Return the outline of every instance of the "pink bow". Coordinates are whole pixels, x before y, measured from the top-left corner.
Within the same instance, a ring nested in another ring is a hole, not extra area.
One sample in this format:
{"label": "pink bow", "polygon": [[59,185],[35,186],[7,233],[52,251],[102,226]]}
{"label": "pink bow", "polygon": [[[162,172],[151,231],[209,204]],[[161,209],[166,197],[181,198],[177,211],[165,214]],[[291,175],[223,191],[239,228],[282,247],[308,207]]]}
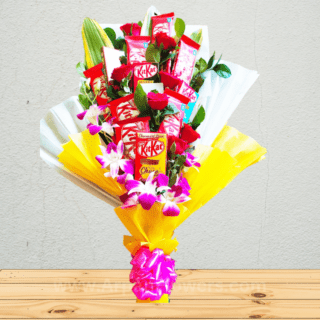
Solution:
{"label": "pink bow", "polygon": [[131,261],[133,267],[130,274],[130,282],[135,284],[132,289],[134,293],[139,300],[145,300],[149,298],[152,301],[160,299],[163,294],[170,294],[173,284],[177,280],[177,275],[174,268],[175,266],[175,262],[169,255],[165,255],[161,249],[156,249],[151,252],[148,247],[141,247]]}

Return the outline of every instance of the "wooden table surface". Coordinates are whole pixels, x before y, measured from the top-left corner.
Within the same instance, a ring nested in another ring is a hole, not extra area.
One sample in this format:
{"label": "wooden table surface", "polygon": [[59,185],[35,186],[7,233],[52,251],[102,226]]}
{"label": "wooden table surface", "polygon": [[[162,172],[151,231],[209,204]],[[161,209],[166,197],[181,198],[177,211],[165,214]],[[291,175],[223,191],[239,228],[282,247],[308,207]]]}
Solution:
{"label": "wooden table surface", "polygon": [[320,319],[320,270],[176,270],[179,276],[172,293],[169,304],[137,304],[131,291],[132,285],[128,280],[130,270],[0,270],[0,319],[9,319],[36,318],[45,319],[156,319],[256,319],[260,318],[281,319]]}

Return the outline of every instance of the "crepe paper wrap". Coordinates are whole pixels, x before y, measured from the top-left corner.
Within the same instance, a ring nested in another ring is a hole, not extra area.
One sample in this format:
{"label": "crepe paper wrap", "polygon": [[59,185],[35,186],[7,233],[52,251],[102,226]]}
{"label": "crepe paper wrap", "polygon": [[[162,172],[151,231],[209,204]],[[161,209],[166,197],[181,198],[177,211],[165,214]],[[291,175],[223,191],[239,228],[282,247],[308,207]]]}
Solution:
{"label": "crepe paper wrap", "polygon": [[138,63],[147,61],[146,60],[146,56],[145,58],[147,48],[150,42],[150,37],[148,36],[126,36],[125,39],[127,47],[127,54],[128,64]]}
{"label": "crepe paper wrap", "polygon": [[155,36],[159,33],[164,33],[169,36],[171,37],[173,36],[174,28],[174,12],[166,14],[160,15],[159,15],[151,17],[152,25],[152,43],[155,42]]}
{"label": "crepe paper wrap", "polygon": [[132,269],[130,273],[130,282],[135,284],[132,289],[138,300],[145,300],[156,301],[160,299],[164,294],[169,295],[171,294],[172,287],[178,277],[175,271],[175,262],[169,255],[165,255],[162,249],[156,249],[151,252],[148,247],[141,247],[134,256],[130,263],[133,265]]}
{"label": "crepe paper wrap", "polygon": [[130,119],[133,119],[139,116],[140,112],[136,106],[134,102],[134,94],[130,94],[128,95],[112,101],[108,104],[108,106],[112,115],[115,119],[115,121],[122,121]]}
{"label": "crepe paper wrap", "polygon": [[182,80],[189,84],[192,78],[193,71],[196,60],[197,53],[200,47],[200,45],[187,36],[183,35],[180,40],[179,45],[179,50],[174,63],[173,70],[172,74]]}
{"label": "crepe paper wrap", "polygon": [[105,169],[101,169],[101,166],[95,157],[102,154],[99,145],[103,144],[98,135],[91,135],[87,129],[81,133],[69,135],[70,141],[62,145],[63,151],[58,156],[60,162],[63,163],[66,168],[80,176],[92,182],[107,192],[112,196],[117,199],[117,197],[127,191],[123,186],[110,177],[108,179],[103,175],[110,170]]}
{"label": "crepe paper wrap", "polygon": [[105,77],[102,70],[103,66],[103,62],[83,72],[86,77],[86,78],[90,78],[90,84],[93,91],[93,93],[95,89],[99,82],[100,82],[100,91],[96,98],[97,104],[100,105],[104,105],[108,103],[109,99],[107,95]]}

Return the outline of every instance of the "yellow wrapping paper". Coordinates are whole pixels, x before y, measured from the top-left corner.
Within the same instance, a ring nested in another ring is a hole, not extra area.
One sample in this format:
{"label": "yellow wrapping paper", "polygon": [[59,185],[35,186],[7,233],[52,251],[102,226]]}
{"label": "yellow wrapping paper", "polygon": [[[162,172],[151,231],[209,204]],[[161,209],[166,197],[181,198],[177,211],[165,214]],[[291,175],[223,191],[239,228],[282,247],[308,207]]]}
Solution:
{"label": "yellow wrapping paper", "polygon": [[[267,149],[260,146],[256,141],[233,128],[226,125],[211,146],[198,145],[193,154],[199,158],[201,165],[198,171],[194,168],[185,169],[184,174],[190,185],[190,201],[179,205],[180,213],[178,217],[168,217],[163,215],[162,210],[164,205],[156,202],[150,210],[144,210],[140,205],[123,209],[121,207],[115,208],[115,212],[132,236],[124,236],[123,243],[133,256],[141,246],[148,246],[151,252],[156,248],[162,249],[167,256],[177,249],[178,241],[173,236],[174,230],[192,214],[217,194],[225,187],[243,170],[249,166],[263,159]],[[99,134],[93,136],[86,130],[82,133],[70,135],[70,141],[62,146],[64,150],[59,156],[59,160],[71,171],[94,183],[114,196],[118,196],[126,192],[125,188],[113,179],[104,177],[104,173],[109,170],[103,169],[94,157],[101,155]],[[136,301],[146,303],[151,302],[166,303],[170,300],[166,294],[159,301]]]}

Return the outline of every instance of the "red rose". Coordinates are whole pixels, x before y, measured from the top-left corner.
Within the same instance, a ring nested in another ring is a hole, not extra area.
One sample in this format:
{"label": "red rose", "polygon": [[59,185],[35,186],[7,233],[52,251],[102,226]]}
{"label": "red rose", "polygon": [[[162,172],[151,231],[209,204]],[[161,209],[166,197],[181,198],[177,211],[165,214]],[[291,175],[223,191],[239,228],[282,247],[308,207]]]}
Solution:
{"label": "red rose", "polygon": [[112,73],[111,78],[115,80],[120,83],[122,80],[123,79],[129,75],[129,73],[133,71],[133,69],[132,65],[122,65],[119,67],[114,69]]}
{"label": "red rose", "polygon": [[181,82],[181,80],[174,76],[169,73],[161,71],[159,73],[161,78],[161,82],[162,82],[165,88],[167,87],[172,90],[174,90],[177,85]]}
{"label": "red rose", "polygon": [[169,151],[171,147],[174,142],[176,145],[176,149],[175,154],[182,154],[185,150],[189,148],[189,145],[183,140],[177,137],[173,136],[170,135],[168,138],[168,149]]}
{"label": "red rose", "polygon": [[141,31],[141,27],[136,23],[128,23],[124,25],[120,27],[120,28],[126,37],[128,35],[139,36]]}
{"label": "red rose", "polygon": [[168,98],[167,94],[162,93],[164,94],[159,93],[149,92],[147,96],[148,98],[148,103],[151,108],[155,110],[161,110],[165,108],[168,104]]}
{"label": "red rose", "polygon": [[157,34],[156,33],[155,39],[158,46],[159,48],[161,43],[163,44],[163,49],[166,50],[172,51],[176,47],[176,43],[174,39],[166,34],[166,33],[161,32]]}
{"label": "red rose", "polygon": [[182,139],[188,143],[191,143],[195,141],[200,137],[199,133],[194,130],[190,125],[186,124],[184,124],[184,126],[182,130],[181,131],[181,139]]}

